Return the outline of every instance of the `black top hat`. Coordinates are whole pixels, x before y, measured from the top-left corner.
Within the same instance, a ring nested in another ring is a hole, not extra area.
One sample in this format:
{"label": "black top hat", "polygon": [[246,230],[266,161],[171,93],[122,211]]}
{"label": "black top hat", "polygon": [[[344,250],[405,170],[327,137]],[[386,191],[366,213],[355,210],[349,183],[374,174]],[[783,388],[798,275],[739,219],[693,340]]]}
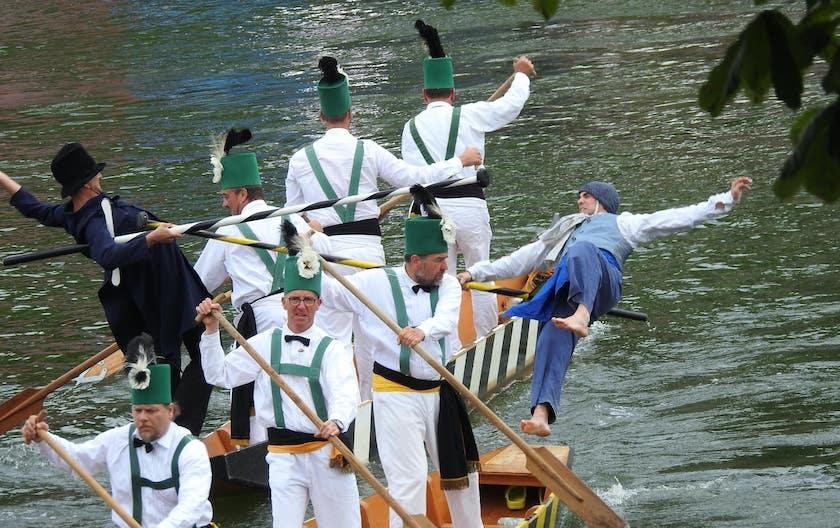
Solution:
{"label": "black top hat", "polygon": [[73,195],[90,180],[103,170],[105,163],[96,163],[80,143],[69,143],[64,145],[54,157],[51,164],[51,170],[55,179],[62,185],[61,194],[62,198]]}

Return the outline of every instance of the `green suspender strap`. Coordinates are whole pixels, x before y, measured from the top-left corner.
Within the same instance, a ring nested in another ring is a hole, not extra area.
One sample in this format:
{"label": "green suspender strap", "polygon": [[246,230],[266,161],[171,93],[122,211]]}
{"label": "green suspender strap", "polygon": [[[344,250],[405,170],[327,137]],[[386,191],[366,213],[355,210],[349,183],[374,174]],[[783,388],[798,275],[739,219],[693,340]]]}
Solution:
{"label": "green suspender strap", "polygon": [[[281,329],[275,328],[272,334],[271,349],[271,365],[277,373],[308,378],[311,393],[316,413],[322,421],[327,421],[327,409],[319,379],[321,365],[325,351],[333,339],[329,337],[323,337],[318,344],[310,366],[306,366],[292,363],[281,363],[283,337]],[[275,420],[275,425],[280,428],[286,428],[282,409],[282,391],[276,384],[272,383],[272,397]]]}
{"label": "green suspender strap", "polygon": [[[284,287],[284,270],[286,255],[282,253],[270,251],[266,249],[253,247],[254,250],[262,261],[269,273],[273,278],[270,292],[274,292],[280,290]],[[236,225],[244,237],[254,240],[258,240],[255,232],[245,223]],[[275,253],[276,257],[273,259],[270,253]],[[280,217],[285,220],[284,216]]]}
{"label": "green suspender strap", "polygon": [[142,524],[142,495],[141,491],[143,487],[149,487],[156,490],[162,490],[171,488],[175,488],[176,495],[179,491],[179,459],[182,451],[189,442],[195,439],[192,435],[185,435],[180,441],[176,447],[171,462],[171,477],[162,481],[155,482],[142,477],[137,454],[137,449],[133,444],[135,425],[132,424],[129,429],[128,442],[130,462],[132,493],[132,516],[138,523]]}
{"label": "green suspender strap", "polygon": [[[339,199],[329,182],[317,157],[312,144],[309,144],[304,150],[311,168],[322,190],[328,199],[333,200]],[[362,164],[364,156],[364,147],[363,140],[359,139],[357,141],[351,173],[348,191],[348,195],[356,195],[358,193]],[[356,203],[340,206],[334,207],[340,218],[343,223],[354,222]]]}
{"label": "green suspender strap", "polygon": [[[454,155],[458,134],[461,108],[457,107],[453,109],[450,126],[448,141],[444,160],[451,159]],[[432,165],[435,161],[422,139],[415,125],[415,117],[409,121],[409,128],[413,139],[420,152],[427,164]]]}
{"label": "green suspender strap", "polygon": [[[404,298],[394,268],[387,267],[383,269],[388,277],[394,299],[397,321],[398,325],[402,328],[410,326]],[[405,375],[410,376],[410,348],[401,344],[400,355],[400,372]],[[430,299],[431,311],[433,315],[435,311],[439,296],[438,287],[433,287],[430,293]],[[441,338],[438,342],[441,350],[441,363],[443,364],[445,360],[445,338]]]}

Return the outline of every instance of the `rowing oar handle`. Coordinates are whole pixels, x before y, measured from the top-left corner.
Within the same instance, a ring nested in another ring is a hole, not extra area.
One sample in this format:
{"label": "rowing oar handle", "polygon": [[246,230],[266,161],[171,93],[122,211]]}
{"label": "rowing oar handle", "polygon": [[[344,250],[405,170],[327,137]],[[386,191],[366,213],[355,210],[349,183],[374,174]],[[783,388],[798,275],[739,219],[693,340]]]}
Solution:
{"label": "rowing oar handle", "polygon": [[[230,290],[218,295],[212,299],[212,302],[221,305],[229,301],[233,293]],[[200,315],[196,315],[195,320],[196,323],[201,323],[204,317]]]}
{"label": "rowing oar handle", "polygon": [[503,96],[507,92],[511,85],[515,77],[515,73],[513,73],[505,80],[487,100],[488,102],[492,102]]}
{"label": "rowing oar handle", "polygon": [[[36,432],[41,440],[47,443],[53,451],[78,474],[109,507],[116,512],[129,527],[134,528],[142,528],[142,526],[130,515],[116,501],[101,484],[89,474],[52,436],[48,431],[36,428]],[[45,413],[43,410],[39,414],[36,422],[42,420]]]}
{"label": "rowing oar handle", "polygon": [[[516,444],[527,458],[533,460],[542,470],[551,475],[555,474],[549,464],[545,462],[539,454],[508,426],[488,407],[441,364],[436,361],[419,344],[414,346],[413,350],[443,377],[454,388],[515,444]],[[325,260],[321,259],[324,270],[337,280],[355,296],[397,335],[402,331],[395,321],[388,316],[354,285],[338,272]],[[580,495],[558,476],[554,476],[558,483],[563,487],[566,492],[579,501],[584,501]]]}
{"label": "rowing oar handle", "polygon": [[[320,429],[324,423],[318,416],[283,379],[222,314],[214,311],[212,315],[217,319],[222,327],[228,332],[262,369],[281,390],[285,393],[316,427]],[[350,449],[336,436],[331,436],[327,439],[345,458],[369,483],[374,489],[402,519],[406,525],[418,528],[433,527],[426,518],[426,523],[405,511],[399,503],[391,496],[387,490],[366,467],[358,460]],[[204,315],[196,318],[203,319]]]}

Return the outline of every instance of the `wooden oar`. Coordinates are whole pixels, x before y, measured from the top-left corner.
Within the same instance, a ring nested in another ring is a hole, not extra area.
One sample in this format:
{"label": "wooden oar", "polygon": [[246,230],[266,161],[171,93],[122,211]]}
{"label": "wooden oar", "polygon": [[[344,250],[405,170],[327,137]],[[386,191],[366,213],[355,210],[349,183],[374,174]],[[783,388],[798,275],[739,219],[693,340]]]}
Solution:
{"label": "wooden oar", "polygon": [[[256,350],[251,345],[221,313],[213,312],[213,316],[218,320],[221,325],[243,348],[281,390],[287,395],[317,428],[321,428],[323,422],[318,416],[297,394]],[[423,515],[411,515],[392,497],[388,491],[376,478],[363,463],[358,460],[350,449],[336,436],[331,436],[328,440],[345,458],[369,483],[374,489],[400,517],[407,526],[419,528],[435,528],[431,521]],[[203,318],[198,315],[197,320]]]}
{"label": "wooden oar", "polygon": [[[533,292],[528,292],[523,290],[519,290],[511,288],[502,287],[480,282],[471,281],[464,284],[464,287],[474,290],[498,294],[516,298],[526,299],[530,298]],[[648,314],[624,309],[615,308],[608,311],[606,315],[624,318],[632,320],[643,321],[648,321]]]}
{"label": "wooden oar", "polygon": [[[410,194],[410,186],[394,189],[358,195],[352,195],[333,200],[326,200],[308,204],[267,210],[247,215],[242,214],[172,226],[173,231],[180,233],[188,233],[200,230],[214,230],[220,227],[296,213],[301,213],[306,211],[356,203],[367,200],[388,199],[398,195]],[[489,183],[489,176],[486,171],[478,170],[475,176],[438,182],[427,185],[427,189],[458,187],[476,183],[486,187]],[[142,236],[146,233],[141,231],[115,237],[115,242],[120,243],[128,242],[138,236]]]}
{"label": "wooden oar", "polygon": [[33,261],[39,260],[81,252],[88,248],[89,244],[76,244],[74,245],[61,246],[56,248],[49,248],[23,254],[9,256],[3,258],[2,263],[5,266],[15,265]]}
{"label": "wooden oar", "polygon": [[81,373],[119,350],[117,343],[113,343],[92,357],[84,361],[64,374],[57,378],[46,386],[39,389],[35,388],[26,388],[0,406],[0,434],[4,434],[13,428],[17,427],[27,417],[37,413],[42,410],[45,397]]}
{"label": "wooden oar", "polygon": [[[119,505],[116,501],[101,484],[97,481],[75,460],[70,455],[52,436],[49,432],[41,429],[36,429],[38,436],[44,441],[73,469],[112,510],[116,512],[127,525],[132,528],[143,528],[140,524]],[[43,420],[44,412],[43,410],[38,414],[37,421]]]}
{"label": "wooden oar", "polygon": [[[418,344],[412,349],[433,368],[499,430],[509,438],[523,452],[527,460],[526,466],[533,475],[563,501],[567,507],[589,526],[621,528],[627,525],[620,516],[598,497],[591,489],[560,461],[545,452],[539,452],[527,443],[495,414],[491,409]],[[327,262],[321,259],[323,269],[337,280],[355,296],[397,335],[403,329],[357,288]]]}

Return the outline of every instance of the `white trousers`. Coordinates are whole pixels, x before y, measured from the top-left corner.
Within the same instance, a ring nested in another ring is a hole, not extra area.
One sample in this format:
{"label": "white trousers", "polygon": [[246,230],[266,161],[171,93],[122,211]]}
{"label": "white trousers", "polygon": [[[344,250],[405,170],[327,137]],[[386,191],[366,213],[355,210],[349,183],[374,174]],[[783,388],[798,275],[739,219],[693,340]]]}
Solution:
{"label": "white trousers", "polygon": [[[435,468],[439,469],[438,449],[436,435],[438,410],[440,402],[439,393],[391,392],[373,392],[373,405],[377,446],[390,493],[409,514],[426,514],[426,484],[428,468],[424,442]],[[470,486],[462,490],[449,490],[445,492],[454,528],[482,528],[478,478],[477,473],[470,473]],[[392,509],[390,515],[390,528],[399,528],[403,526],[402,521]]]}
{"label": "white trousers", "polygon": [[[469,267],[480,261],[489,260],[492,233],[486,201],[478,198],[450,198],[437,200],[445,215],[453,221],[456,229],[456,242],[449,245],[447,264],[449,274],[457,274],[457,257],[459,253],[463,255],[465,266]],[[473,290],[470,293],[472,299],[473,319],[477,339],[486,335],[498,325],[498,312],[495,294]]]}
{"label": "white trousers", "polygon": [[[322,305],[318,312],[316,322],[327,334],[349,345],[353,335],[354,343],[354,353],[359,379],[361,401],[369,400],[371,396],[371,384],[373,364],[373,356],[371,347],[364,342],[364,333],[359,326],[358,320],[352,312],[340,311],[328,306]],[[350,259],[361,260],[384,265],[385,261],[384,249],[379,236],[363,235],[339,235],[330,237],[331,245],[334,256]],[[336,270],[345,275],[351,275],[360,271],[360,268],[341,265],[335,265]]]}
{"label": "white trousers", "polygon": [[271,492],[273,528],[300,528],[303,524],[308,503],[311,499],[318,526],[326,528],[337,527],[360,528],[361,524],[359,496],[355,475],[329,467],[329,458],[331,451],[331,443],[312,453],[297,454],[268,453],[266,459],[269,466],[269,481]]}

